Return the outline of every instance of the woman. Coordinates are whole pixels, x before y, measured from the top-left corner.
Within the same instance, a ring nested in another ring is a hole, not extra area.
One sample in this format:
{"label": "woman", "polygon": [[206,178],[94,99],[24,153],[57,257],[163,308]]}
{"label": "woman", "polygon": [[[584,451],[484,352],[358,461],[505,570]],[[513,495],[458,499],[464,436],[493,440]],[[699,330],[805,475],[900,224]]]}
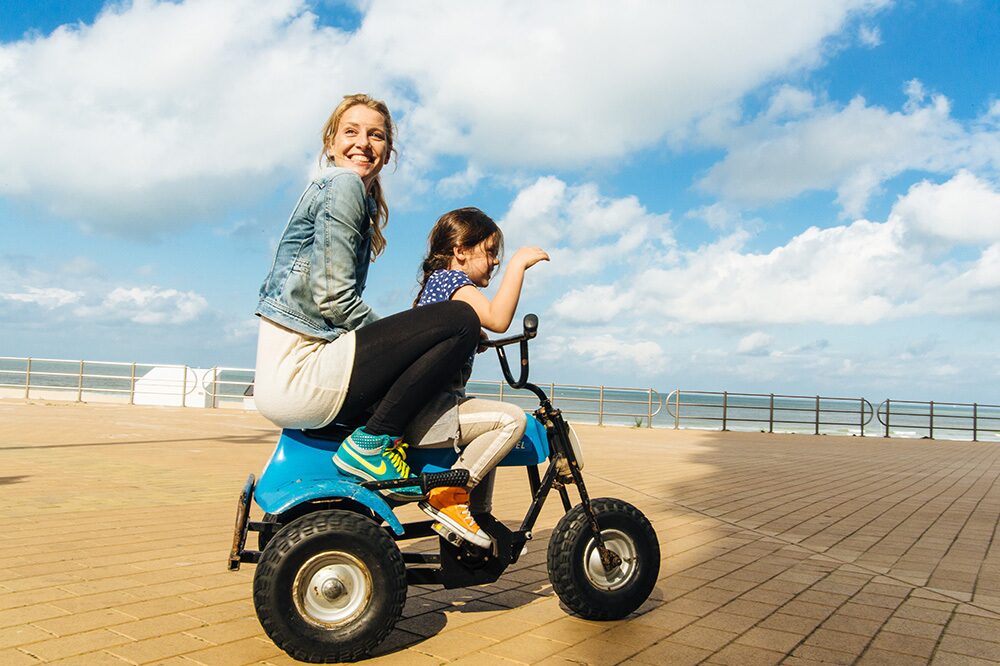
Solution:
{"label": "woman", "polygon": [[[426,400],[447,385],[477,346],[480,328],[474,309],[462,302],[445,302],[380,319],[362,299],[370,261],[384,250],[386,242],[382,232],[389,214],[378,174],[393,153],[393,126],[387,105],[366,95],[349,95],[337,106],[324,127],[322,162],[331,167],[311,182],[299,200],[277,246],[273,265],[261,288],[256,314],[261,316],[254,400],[260,412],[281,427],[303,429],[318,428],[333,422],[353,422],[374,408],[366,422],[343,441],[333,461],[345,473],[371,481],[411,477],[399,444],[404,429]],[[400,500],[418,498],[416,487],[383,492]]]}

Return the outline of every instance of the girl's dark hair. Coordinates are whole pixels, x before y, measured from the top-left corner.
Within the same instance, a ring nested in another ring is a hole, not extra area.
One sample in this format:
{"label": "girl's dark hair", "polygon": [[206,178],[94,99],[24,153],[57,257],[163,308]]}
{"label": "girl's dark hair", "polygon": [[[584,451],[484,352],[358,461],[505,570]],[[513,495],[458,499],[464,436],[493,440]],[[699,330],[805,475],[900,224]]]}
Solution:
{"label": "girl's dark hair", "polygon": [[473,207],[466,207],[450,211],[441,216],[434,225],[428,237],[428,252],[421,265],[421,272],[418,278],[420,290],[413,302],[414,308],[423,294],[427,280],[435,270],[447,269],[452,261],[454,247],[471,248],[490,240],[487,250],[498,258],[502,256],[503,246],[503,237],[502,232],[495,222],[480,209]]}

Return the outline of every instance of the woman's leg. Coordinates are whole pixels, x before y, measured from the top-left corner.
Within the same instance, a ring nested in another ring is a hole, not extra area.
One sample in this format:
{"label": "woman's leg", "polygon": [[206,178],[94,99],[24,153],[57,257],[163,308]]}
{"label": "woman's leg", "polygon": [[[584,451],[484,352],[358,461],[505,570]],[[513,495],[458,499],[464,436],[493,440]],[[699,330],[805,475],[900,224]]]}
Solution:
{"label": "woman's leg", "polygon": [[441,390],[457,375],[466,361],[475,351],[481,330],[478,317],[467,303],[456,301],[448,301],[420,307],[384,318],[357,330],[355,359],[348,391],[337,420],[346,421],[365,413],[372,405],[376,405],[374,413],[368,420],[364,430],[373,435],[401,435],[405,427],[432,395]]}

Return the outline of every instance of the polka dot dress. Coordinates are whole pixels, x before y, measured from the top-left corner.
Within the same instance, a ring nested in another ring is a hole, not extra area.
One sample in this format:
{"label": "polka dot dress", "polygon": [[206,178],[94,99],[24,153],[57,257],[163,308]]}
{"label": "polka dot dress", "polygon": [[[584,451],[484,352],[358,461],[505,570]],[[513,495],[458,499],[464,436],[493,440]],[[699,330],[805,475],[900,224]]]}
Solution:
{"label": "polka dot dress", "polygon": [[459,270],[448,270],[440,269],[435,271],[428,277],[422,294],[417,304],[419,306],[449,300],[456,290],[464,286],[474,284],[466,274]]}

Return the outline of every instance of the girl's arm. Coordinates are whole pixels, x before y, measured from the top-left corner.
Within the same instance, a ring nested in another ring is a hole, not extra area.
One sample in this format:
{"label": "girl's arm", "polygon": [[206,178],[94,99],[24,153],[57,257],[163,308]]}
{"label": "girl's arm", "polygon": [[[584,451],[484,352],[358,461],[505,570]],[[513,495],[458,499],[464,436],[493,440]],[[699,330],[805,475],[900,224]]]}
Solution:
{"label": "girl's arm", "polygon": [[477,314],[483,327],[499,334],[507,331],[515,313],[521,290],[525,271],[540,261],[550,259],[545,251],[537,247],[523,247],[518,250],[510,260],[498,290],[492,301],[472,285],[463,286],[454,292],[451,299],[464,301],[473,307]]}

